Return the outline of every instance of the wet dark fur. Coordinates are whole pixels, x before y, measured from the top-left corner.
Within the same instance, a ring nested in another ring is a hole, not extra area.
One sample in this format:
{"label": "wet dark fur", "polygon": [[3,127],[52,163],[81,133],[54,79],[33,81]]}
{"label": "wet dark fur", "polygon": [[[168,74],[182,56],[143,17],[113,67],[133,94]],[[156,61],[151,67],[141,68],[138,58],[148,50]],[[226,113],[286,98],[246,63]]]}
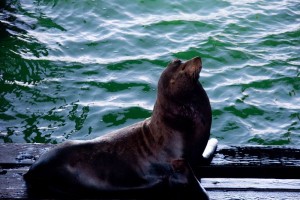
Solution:
{"label": "wet dark fur", "polygon": [[200,161],[210,135],[211,121],[211,109],[208,97],[206,93],[198,80],[202,65],[200,57],[196,57],[184,63],[179,60],[175,60],[169,64],[159,79],[157,99],[151,117],[145,120],[95,139],[86,141],[68,141],[49,151],[33,164],[24,177],[28,185],[30,194],[35,194],[42,189],[51,193],[70,197],[129,197],[153,198],[157,193],[164,192],[174,199],[179,199],[187,194],[197,195],[199,199],[208,199],[207,195],[194,175],[192,170]]}

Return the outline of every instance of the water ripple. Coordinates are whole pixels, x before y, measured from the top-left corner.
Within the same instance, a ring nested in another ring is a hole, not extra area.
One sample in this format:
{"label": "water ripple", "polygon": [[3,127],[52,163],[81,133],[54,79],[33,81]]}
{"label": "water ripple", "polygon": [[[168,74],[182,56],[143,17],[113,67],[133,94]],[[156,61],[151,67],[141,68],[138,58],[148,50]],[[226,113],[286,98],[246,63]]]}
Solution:
{"label": "water ripple", "polygon": [[299,115],[300,85],[300,53],[299,2],[295,0],[273,1],[246,0],[242,1],[227,0],[181,1],[138,1],[121,4],[117,1],[5,1],[6,5],[0,11],[0,142],[35,142],[56,143],[68,139],[77,139],[92,138],[143,119],[150,116],[156,96],[157,81],[162,71],[172,59],[177,58],[184,60],[197,56],[202,56],[203,68],[199,78],[212,102],[213,118],[212,134],[226,144],[299,144],[300,119]]}

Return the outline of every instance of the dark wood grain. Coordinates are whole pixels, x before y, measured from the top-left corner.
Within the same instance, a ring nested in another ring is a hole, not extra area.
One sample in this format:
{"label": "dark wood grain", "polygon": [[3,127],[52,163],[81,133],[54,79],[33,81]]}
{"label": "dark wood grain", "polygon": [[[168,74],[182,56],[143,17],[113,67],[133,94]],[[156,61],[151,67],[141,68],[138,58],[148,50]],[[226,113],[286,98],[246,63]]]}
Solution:
{"label": "dark wood grain", "polygon": [[292,146],[223,146],[221,145],[216,152],[211,164],[208,166],[199,166],[195,171],[198,177],[223,178],[277,178],[300,179],[300,149],[296,147]]}

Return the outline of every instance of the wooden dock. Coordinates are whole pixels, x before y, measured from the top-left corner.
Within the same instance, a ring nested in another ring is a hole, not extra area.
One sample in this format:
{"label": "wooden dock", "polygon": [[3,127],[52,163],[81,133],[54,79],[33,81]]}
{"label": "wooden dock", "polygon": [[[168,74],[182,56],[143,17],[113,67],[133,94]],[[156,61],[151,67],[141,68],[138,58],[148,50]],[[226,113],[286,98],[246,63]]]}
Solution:
{"label": "wooden dock", "polygon": [[[256,199],[276,199],[295,200],[300,199],[300,148],[293,146],[231,146],[219,145],[211,164],[206,166],[199,166],[195,171],[203,186],[207,190],[211,200],[243,199],[247,200]],[[0,146],[0,199],[29,199],[27,195],[25,183],[23,179],[23,174],[28,170],[30,166],[41,154],[54,147],[54,145],[48,144],[8,144],[2,143]]]}

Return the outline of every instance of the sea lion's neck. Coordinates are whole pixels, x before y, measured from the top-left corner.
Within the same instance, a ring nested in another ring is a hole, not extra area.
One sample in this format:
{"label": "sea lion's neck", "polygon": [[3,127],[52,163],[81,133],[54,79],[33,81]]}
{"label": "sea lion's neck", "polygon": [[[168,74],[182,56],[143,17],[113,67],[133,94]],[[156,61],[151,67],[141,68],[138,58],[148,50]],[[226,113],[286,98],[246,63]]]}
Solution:
{"label": "sea lion's neck", "polygon": [[172,120],[173,111],[170,111],[170,107],[172,107],[171,105],[167,104],[158,98],[155,103],[151,119],[151,127],[157,130],[161,127],[167,128],[168,130],[171,129],[171,130],[174,129],[172,125],[167,122]]}
{"label": "sea lion's neck", "polygon": [[153,121],[153,126],[161,127],[162,125],[166,127],[169,130],[180,132],[184,132],[188,131],[189,127],[193,127],[192,124],[193,123],[192,116],[188,116],[194,111],[190,110],[195,108],[192,108],[188,105],[183,104],[173,101],[167,100],[163,98],[158,98],[156,101],[153,111],[152,118],[156,121]]}
{"label": "sea lion's neck", "polygon": [[[206,94],[202,88],[197,91],[199,95],[196,95],[184,103],[180,102],[173,101],[167,100],[159,96],[156,101],[151,119],[150,126],[152,130],[153,134],[156,134],[162,137],[172,137],[172,133],[176,133],[176,138],[181,138],[182,146],[183,148],[180,149],[183,157],[188,159],[192,164],[198,161],[201,156],[203,152],[207,142],[210,134],[211,122],[211,109],[209,101]],[[165,130],[171,131],[168,133],[164,133]]]}
{"label": "sea lion's neck", "polygon": [[167,111],[165,106],[163,106],[159,100],[157,100],[154,106],[153,112],[149,123],[149,128],[152,134],[156,140],[156,146],[161,149],[167,154],[168,154],[169,159],[171,157],[175,159],[181,158],[183,154],[183,150],[182,136],[180,132],[172,127],[170,124],[166,123],[166,111]]}

